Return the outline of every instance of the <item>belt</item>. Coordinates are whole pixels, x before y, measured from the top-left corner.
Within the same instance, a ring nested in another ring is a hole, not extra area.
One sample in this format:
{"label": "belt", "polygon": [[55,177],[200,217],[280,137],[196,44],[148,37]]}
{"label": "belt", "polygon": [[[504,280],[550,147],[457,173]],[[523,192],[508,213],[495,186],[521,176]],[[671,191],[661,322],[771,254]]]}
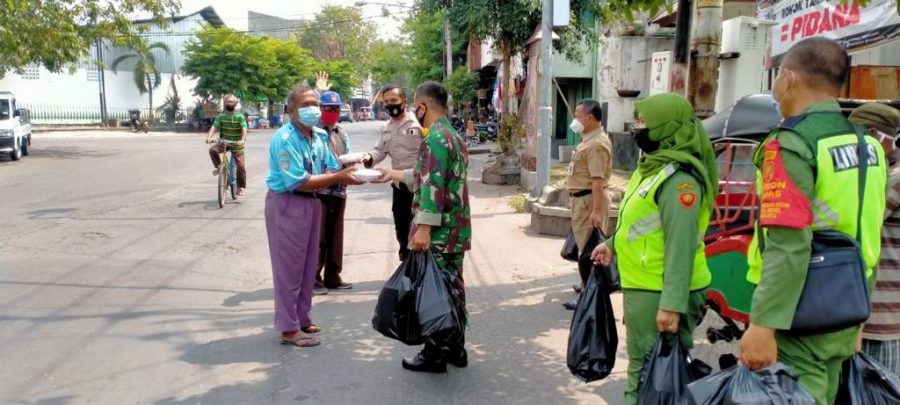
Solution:
{"label": "belt", "polygon": [[319,194],[310,192],[300,191],[296,190],[292,192],[292,194],[298,196],[311,199],[319,199]]}
{"label": "belt", "polygon": [[585,190],[581,190],[573,192],[569,191],[569,195],[573,197],[581,197],[586,196],[592,194],[592,189],[583,189]]}

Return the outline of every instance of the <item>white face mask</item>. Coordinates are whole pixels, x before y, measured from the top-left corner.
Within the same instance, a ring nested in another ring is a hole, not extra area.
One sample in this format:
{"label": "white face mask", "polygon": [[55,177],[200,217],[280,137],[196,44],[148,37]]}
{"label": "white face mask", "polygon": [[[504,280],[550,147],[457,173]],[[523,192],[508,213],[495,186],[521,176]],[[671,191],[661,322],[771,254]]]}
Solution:
{"label": "white face mask", "polygon": [[569,127],[575,134],[581,134],[584,130],[584,125],[577,119],[573,119]]}

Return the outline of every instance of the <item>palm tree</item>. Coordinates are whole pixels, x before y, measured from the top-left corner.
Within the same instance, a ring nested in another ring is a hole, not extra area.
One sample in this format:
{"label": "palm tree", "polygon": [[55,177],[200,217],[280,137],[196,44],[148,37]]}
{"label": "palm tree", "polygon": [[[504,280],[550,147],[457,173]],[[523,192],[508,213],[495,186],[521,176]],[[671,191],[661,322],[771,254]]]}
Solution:
{"label": "palm tree", "polygon": [[151,115],[153,110],[153,99],[152,90],[159,87],[161,79],[160,71],[156,65],[155,55],[151,52],[155,49],[162,49],[168,57],[170,50],[167,45],[161,42],[157,42],[149,44],[145,41],[139,41],[130,46],[134,53],[120,56],[113,61],[110,68],[117,73],[117,69],[121,63],[127,60],[135,59],[135,63],[133,71],[133,80],[140,94],[149,93],[149,110]]}

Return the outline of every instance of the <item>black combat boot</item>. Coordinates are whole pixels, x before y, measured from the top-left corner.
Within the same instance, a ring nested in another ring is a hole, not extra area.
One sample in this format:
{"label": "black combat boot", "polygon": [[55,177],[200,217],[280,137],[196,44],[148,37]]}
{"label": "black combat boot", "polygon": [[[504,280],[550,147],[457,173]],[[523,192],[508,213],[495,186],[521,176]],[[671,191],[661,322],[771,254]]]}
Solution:
{"label": "black combat boot", "polygon": [[467,352],[463,346],[459,346],[452,348],[444,348],[444,360],[448,363],[456,367],[463,368],[467,367],[468,363],[468,359]]}
{"label": "black combat boot", "polygon": [[425,348],[412,358],[404,358],[402,361],[403,368],[412,371],[419,372],[442,373],[446,372],[447,368],[441,349],[426,344]]}

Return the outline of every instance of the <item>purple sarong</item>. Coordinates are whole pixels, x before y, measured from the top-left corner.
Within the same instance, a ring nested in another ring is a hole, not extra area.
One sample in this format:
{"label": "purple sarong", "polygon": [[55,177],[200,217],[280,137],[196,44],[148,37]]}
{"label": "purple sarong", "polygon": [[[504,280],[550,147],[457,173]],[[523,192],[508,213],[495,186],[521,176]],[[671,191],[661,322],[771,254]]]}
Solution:
{"label": "purple sarong", "polygon": [[309,315],[312,303],[312,295],[317,268],[322,210],[322,204],[320,200],[287,193],[276,193],[269,190],[265,202],[265,217],[273,276],[275,312],[275,328],[281,332],[297,331],[313,323]]}

